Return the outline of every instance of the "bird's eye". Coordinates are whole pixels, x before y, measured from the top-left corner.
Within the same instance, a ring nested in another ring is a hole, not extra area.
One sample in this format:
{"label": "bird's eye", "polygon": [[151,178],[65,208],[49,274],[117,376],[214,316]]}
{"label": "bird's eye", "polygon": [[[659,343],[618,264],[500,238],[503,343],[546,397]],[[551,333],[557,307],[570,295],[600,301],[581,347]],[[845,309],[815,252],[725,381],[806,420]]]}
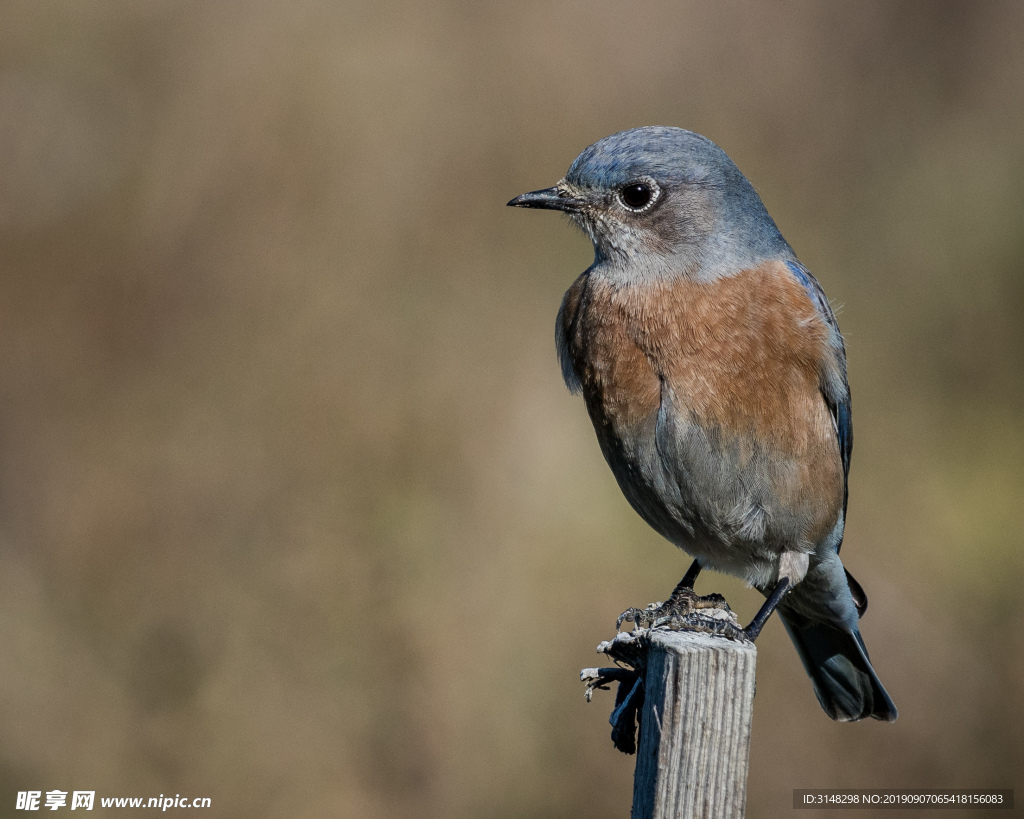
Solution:
{"label": "bird's eye", "polygon": [[629,208],[635,210],[640,210],[645,208],[653,200],[655,193],[654,186],[650,183],[646,181],[637,181],[625,185],[620,191],[620,197],[623,203]]}

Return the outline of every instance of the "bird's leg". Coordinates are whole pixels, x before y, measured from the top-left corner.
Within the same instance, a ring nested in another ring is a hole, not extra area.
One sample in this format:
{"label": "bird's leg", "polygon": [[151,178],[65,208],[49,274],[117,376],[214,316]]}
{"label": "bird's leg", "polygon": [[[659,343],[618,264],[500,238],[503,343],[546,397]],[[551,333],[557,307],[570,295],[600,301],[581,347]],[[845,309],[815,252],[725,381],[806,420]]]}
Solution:
{"label": "bird's leg", "polygon": [[619,616],[616,626],[618,629],[624,621],[634,622],[638,627],[649,628],[667,625],[673,628],[683,628],[689,626],[693,612],[703,609],[717,609],[730,612],[728,604],[721,595],[715,593],[704,596],[697,595],[692,588],[701,570],[699,562],[695,559],[684,576],[664,603],[654,603],[643,609],[629,608]]}
{"label": "bird's leg", "polygon": [[702,568],[698,560],[694,560],[681,580],[677,585],[673,592],[674,595],[684,589],[693,589],[696,580],[700,573]]}
{"label": "bird's leg", "polygon": [[777,607],[785,594],[789,590],[791,583],[789,577],[782,577],[776,587],[748,626],[741,631],[741,638],[751,642],[755,641],[764,625]]}

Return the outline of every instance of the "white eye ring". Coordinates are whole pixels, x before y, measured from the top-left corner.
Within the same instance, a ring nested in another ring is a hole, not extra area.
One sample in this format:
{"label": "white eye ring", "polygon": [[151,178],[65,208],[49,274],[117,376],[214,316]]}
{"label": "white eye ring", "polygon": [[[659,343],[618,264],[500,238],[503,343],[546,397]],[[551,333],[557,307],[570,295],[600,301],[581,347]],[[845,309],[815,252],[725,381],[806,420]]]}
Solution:
{"label": "white eye ring", "polygon": [[[618,201],[624,208],[632,213],[642,213],[650,209],[659,199],[661,195],[661,188],[652,177],[644,176],[632,180],[618,189],[617,194]],[[647,194],[648,198],[643,203],[635,200],[632,204],[626,199],[634,193]]]}

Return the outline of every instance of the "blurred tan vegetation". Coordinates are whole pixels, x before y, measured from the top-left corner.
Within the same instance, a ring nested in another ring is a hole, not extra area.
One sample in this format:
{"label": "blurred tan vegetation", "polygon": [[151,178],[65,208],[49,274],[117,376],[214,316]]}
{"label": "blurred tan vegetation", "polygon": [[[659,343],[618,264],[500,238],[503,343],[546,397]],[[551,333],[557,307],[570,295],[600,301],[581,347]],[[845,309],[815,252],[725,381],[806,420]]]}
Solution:
{"label": "blurred tan vegetation", "polygon": [[[582,403],[565,393],[553,353],[553,322],[562,292],[592,258],[587,242],[560,218],[505,209],[510,196],[556,182],[582,147],[616,130],[643,124],[683,125],[719,141],[754,182],[790,242],[837,303],[848,340],[856,436],[845,560],[872,597],[862,628],[878,669],[902,711],[898,724],[833,725],[821,712],[782,628],[773,621],[761,640],[749,797],[751,816],[782,815],[795,787],[1014,787],[1024,766],[1024,557],[1020,520],[1024,487],[1024,5],[1012,2],[558,3],[133,2],[83,3],[18,0],[0,5],[0,813],[7,815],[18,789],[94,789],[105,795],[210,795],[217,817],[626,817],[633,765],[608,742],[610,694],[586,706],[577,676],[624,607],[664,598],[689,562],[633,515],[602,461]],[[699,589],[724,591],[745,618],[757,608],[756,594],[723,577],[703,576]]]}

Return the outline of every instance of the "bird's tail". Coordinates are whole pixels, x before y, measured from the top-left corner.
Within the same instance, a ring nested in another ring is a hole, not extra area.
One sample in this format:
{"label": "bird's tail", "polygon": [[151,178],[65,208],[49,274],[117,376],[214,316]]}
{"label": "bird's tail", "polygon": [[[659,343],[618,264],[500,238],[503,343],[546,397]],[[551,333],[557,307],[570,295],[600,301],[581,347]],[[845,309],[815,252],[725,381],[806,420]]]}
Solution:
{"label": "bird's tail", "polygon": [[891,722],[896,720],[898,713],[895,705],[878,678],[871,664],[862,638],[856,626],[849,631],[828,624],[809,621],[795,613],[779,611],[781,618],[812,681],[817,699],[829,717],[838,721],[855,721],[868,717]]}

